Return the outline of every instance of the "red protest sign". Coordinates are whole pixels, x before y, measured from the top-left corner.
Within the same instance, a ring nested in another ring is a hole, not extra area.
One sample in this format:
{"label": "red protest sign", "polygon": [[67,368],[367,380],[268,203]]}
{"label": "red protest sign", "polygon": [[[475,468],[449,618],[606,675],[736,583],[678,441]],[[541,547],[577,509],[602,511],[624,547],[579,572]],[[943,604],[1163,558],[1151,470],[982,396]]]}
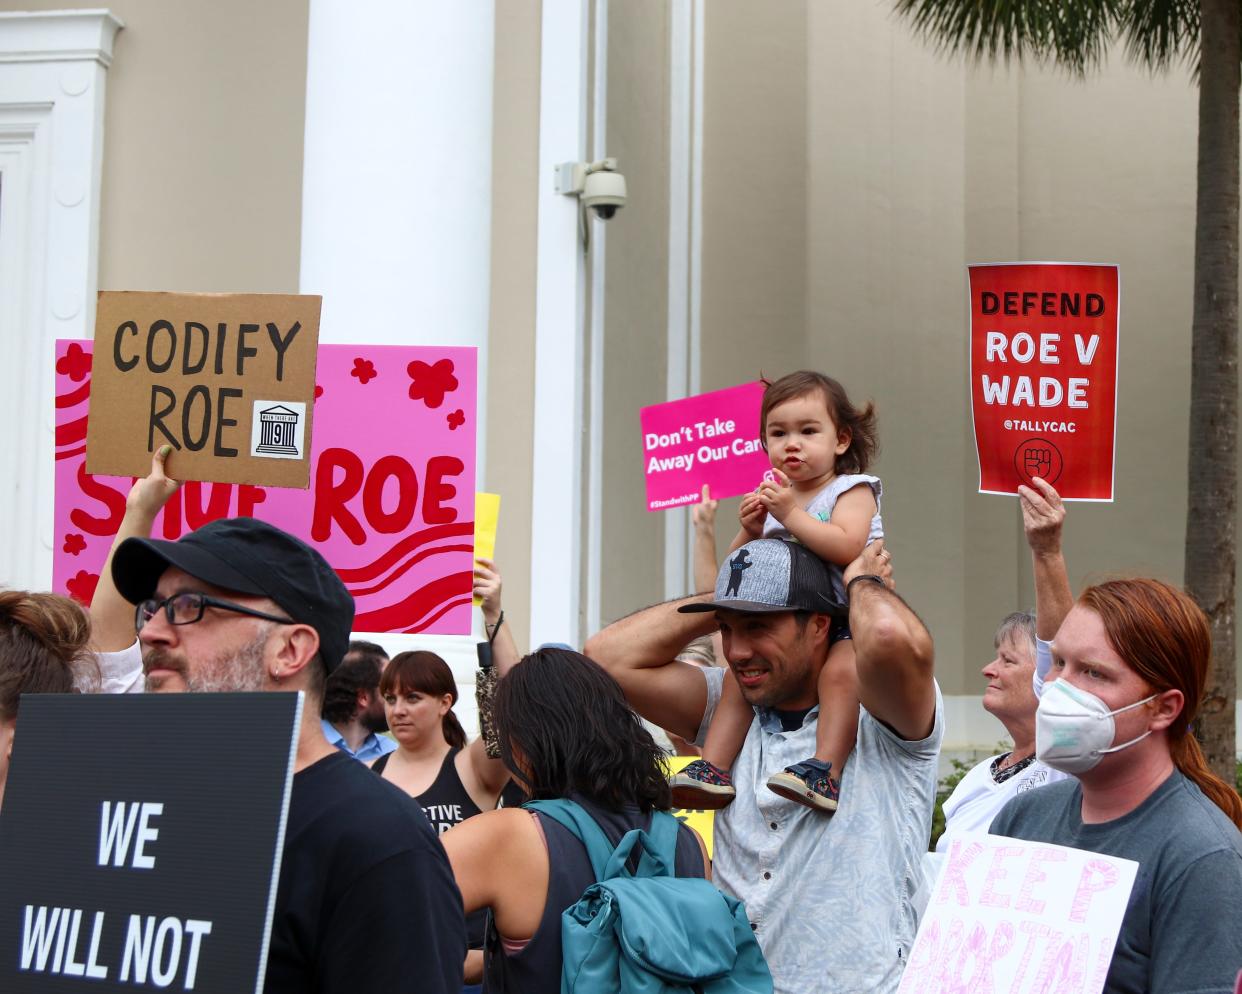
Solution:
{"label": "red protest sign", "polygon": [[971,330],[970,363],[972,412],[980,472],[979,492],[1013,494],[1037,475],[1054,485],[1065,500],[1111,501],[1113,497],[1119,285],[1117,265],[1022,263],[969,266]]}

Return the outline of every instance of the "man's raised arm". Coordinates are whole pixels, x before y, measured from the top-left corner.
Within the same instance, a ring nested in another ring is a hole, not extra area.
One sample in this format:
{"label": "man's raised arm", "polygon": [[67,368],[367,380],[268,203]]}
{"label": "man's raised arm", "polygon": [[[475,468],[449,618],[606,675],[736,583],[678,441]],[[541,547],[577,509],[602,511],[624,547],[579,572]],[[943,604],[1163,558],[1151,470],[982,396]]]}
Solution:
{"label": "man's raised arm", "polygon": [[598,663],[616,679],[633,708],[651,722],[689,741],[696,739],[707,705],[706,680],[696,667],[675,661],[674,657],[690,641],[715,629],[715,616],[711,614],[679,614],[676,609],[683,604],[709,601],[712,595],[702,595],[651,607],[619,620],[590,638],[583,653]]}
{"label": "man's raised arm", "polygon": [[118,652],[129,648],[135,643],[134,606],[121,596],[112,579],[111,567],[116,548],[129,537],[149,538],[154,520],[167,501],[182,484],[165,476],[164,463],[172,447],[166,445],[160,447],[153,455],[150,475],[135,481],[127,497],[125,513],[119,531],[115,537],[100,575],[90,608],[93,644],[96,650],[102,652]]}
{"label": "man's raised arm", "polygon": [[935,716],[935,695],[932,640],[922,621],[892,589],[891,559],[881,540],[872,543],[845,571],[850,610],[849,619],[858,672],[860,701],[870,714],[908,741],[922,740],[932,733]]}

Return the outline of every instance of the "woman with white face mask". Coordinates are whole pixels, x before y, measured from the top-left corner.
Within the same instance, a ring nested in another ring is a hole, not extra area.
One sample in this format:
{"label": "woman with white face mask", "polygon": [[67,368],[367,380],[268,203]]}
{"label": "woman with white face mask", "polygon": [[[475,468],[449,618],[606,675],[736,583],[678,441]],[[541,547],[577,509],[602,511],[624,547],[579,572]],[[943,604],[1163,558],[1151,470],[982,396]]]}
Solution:
{"label": "woman with white face mask", "polygon": [[1085,589],[1053,641],[1053,665],[1036,713],[1036,754],[1041,762],[1077,777],[1016,797],[993,820],[991,834],[1063,845],[1138,861],[1139,868],[1104,989],[1107,994],[1231,991],[1242,954],[1242,797],[1210,771],[1189,727],[1201,700],[1211,651],[1210,631],[1205,616],[1186,594],[1154,579],[1115,580]]}

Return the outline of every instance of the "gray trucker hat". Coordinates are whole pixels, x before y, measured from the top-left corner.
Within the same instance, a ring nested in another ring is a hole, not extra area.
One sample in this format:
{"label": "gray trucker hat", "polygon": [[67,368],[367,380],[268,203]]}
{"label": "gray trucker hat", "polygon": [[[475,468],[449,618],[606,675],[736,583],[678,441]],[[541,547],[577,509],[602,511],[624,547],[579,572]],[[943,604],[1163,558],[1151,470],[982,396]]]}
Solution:
{"label": "gray trucker hat", "polygon": [[677,609],[684,614],[719,610],[758,613],[807,611],[845,618],[849,609],[837,600],[828,565],[800,544],[779,539],[759,539],[746,544],[729,556],[719,569],[713,601],[685,605]]}

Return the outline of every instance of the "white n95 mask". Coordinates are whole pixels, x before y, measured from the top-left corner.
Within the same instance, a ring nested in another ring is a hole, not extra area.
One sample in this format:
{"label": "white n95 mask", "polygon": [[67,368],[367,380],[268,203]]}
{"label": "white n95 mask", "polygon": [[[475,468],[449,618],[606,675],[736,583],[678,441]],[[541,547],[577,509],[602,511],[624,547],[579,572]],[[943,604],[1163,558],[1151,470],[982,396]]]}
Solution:
{"label": "white n95 mask", "polygon": [[1093,769],[1104,755],[1122,750],[1150,735],[1150,730],[1127,742],[1112,747],[1115,730],[1113,716],[1138,707],[1154,699],[1157,694],[1110,712],[1106,704],[1094,695],[1058,679],[1046,685],[1036,712],[1036,755],[1039,761],[1057,770],[1070,774],[1079,774]]}

